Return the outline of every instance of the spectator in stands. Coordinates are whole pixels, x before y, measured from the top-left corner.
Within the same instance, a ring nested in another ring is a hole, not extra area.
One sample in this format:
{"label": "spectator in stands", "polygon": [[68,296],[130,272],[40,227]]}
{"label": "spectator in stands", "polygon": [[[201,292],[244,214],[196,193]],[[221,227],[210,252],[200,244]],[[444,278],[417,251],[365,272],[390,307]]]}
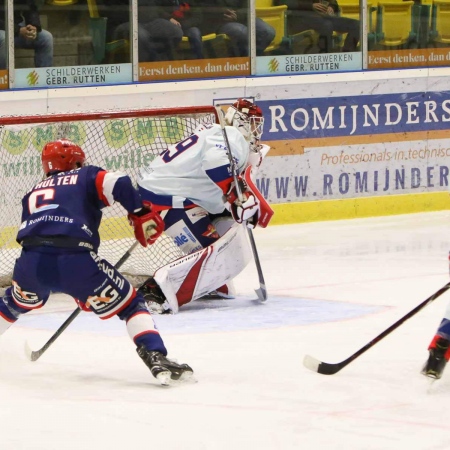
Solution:
{"label": "spectator in stands", "polygon": [[[248,4],[247,0],[202,0],[204,19],[202,26],[202,31],[204,34],[209,33],[226,34],[229,38],[231,42],[231,46],[232,56],[249,56],[248,19]],[[255,18],[256,38],[256,55],[263,55],[264,49],[268,47],[274,38],[276,33],[274,28],[259,18]]]}
{"label": "spectator in stands", "polygon": [[203,54],[202,33],[199,27],[202,21],[201,8],[195,5],[195,0],[189,0],[189,3],[187,2],[176,0],[159,0],[159,13],[160,17],[169,21],[182,29],[184,36],[188,37],[188,38],[192,52],[196,59],[203,59]]}
{"label": "spectator in stands", "polygon": [[359,20],[343,17],[339,17],[339,6],[336,0],[276,0],[278,4],[283,4],[287,5],[291,16],[291,20],[295,29],[290,28],[289,32],[292,34],[311,29],[316,30],[319,34],[319,39],[318,43],[320,52],[328,53],[333,51],[333,32],[343,33],[347,34],[341,51],[348,52],[356,51],[360,38],[360,24]]}
{"label": "spectator in stands", "polygon": [[[38,9],[35,2],[31,0],[26,1],[14,0],[14,40],[15,48],[34,49],[34,55],[35,67],[51,67],[53,64],[53,35],[48,31],[42,29]],[[0,68],[6,68],[6,51],[7,45],[5,29],[7,28],[1,18],[5,17],[4,2],[1,2],[0,7]]]}
{"label": "spectator in stands", "polygon": [[[165,0],[138,0],[138,54],[139,62],[148,62],[160,60],[173,60],[175,57],[175,51],[182,39],[184,31],[179,21],[170,15],[176,10],[176,5],[172,2],[169,6]],[[125,39],[129,39],[130,33],[129,12],[130,4],[129,0],[104,0],[102,5],[99,4],[100,15],[108,17],[107,30],[107,40]]]}
{"label": "spectator in stands", "polygon": [[106,17],[107,19],[106,41],[108,42],[113,40],[115,31],[118,26],[125,23],[129,24],[131,5],[131,0],[98,0],[96,1],[98,12],[100,17]]}

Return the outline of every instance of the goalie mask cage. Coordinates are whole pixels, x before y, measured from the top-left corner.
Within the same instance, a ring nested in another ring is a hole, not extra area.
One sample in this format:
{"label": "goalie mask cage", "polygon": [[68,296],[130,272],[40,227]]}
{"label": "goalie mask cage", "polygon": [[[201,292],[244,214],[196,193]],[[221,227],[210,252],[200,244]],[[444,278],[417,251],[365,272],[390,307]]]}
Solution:
{"label": "goalie mask cage", "polygon": [[[217,115],[213,106],[161,109],[63,114],[43,116],[0,117],[0,203],[1,207],[0,222],[0,286],[5,287],[11,284],[14,263],[21,250],[15,239],[21,220],[21,200],[25,193],[44,177],[40,156],[45,143],[66,137],[80,146],[86,154],[86,164],[98,166],[110,171],[121,171],[127,173],[135,183],[139,168],[148,164],[169,145],[177,142],[191,135],[199,124],[217,123]],[[154,245],[137,248],[120,270],[135,286],[154,273],[156,269],[183,255],[171,237],[163,234]],[[113,264],[126,252],[135,238],[126,216],[127,212],[117,203],[103,210],[103,217],[100,229],[101,243],[99,255]]]}

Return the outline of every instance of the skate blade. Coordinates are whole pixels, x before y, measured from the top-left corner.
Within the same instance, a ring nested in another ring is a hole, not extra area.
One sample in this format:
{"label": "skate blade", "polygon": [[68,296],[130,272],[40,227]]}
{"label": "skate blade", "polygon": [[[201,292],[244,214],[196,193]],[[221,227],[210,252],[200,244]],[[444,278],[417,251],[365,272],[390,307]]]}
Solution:
{"label": "skate blade", "polygon": [[442,374],[438,374],[434,371],[422,371],[421,374],[426,377],[427,381],[427,386],[426,393],[429,394],[434,394],[440,390],[435,387],[440,385],[440,383],[436,384],[436,380],[437,381],[441,378]]}
{"label": "skate blade", "polygon": [[163,386],[169,386],[171,382],[171,372],[169,371],[163,371],[165,372],[160,372],[156,377],[156,378],[160,383]]}
{"label": "skate blade", "polygon": [[185,372],[183,372],[183,373],[178,380],[175,381],[182,383],[183,383],[191,381],[197,382],[193,376],[193,372],[187,371]]}
{"label": "skate blade", "polygon": [[197,383],[197,381],[193,376],[193,372],[185,372],[181,375],[179,379],[175,380],[171,378],[171,372],[169,371],[165,371],[167,372],[162,372],[158,374],[156,378],[160,383],[163,386],[173,386],[186,383]]}
{"label": "skate blade", "polygon": [[439,383],[436,384],[436,382],[438,379],[439,378],[431,377],[427,377],[428,381],[426,392],[429,396],[430,395],[434,394],[440,390],[436,388],[439,386]]}
{"label": "skate blade", "polygon": [[435,371],[431,371],[431,370],[429,371],[424,371],[420,372],[423,373],[421,374],[431,379],[436,380],[440,379],[442,377],[442,373],[439,373]]}

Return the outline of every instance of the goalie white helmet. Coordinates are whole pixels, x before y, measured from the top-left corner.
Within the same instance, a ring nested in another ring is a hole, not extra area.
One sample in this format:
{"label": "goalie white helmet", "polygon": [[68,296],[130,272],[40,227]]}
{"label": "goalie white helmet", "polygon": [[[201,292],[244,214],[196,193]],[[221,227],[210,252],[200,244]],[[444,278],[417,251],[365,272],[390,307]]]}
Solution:
{"label": "goalie white helmet", "polygon": [[263,130],[264,119],[261,109],[250,101],[245,99],[238,99],[233,105],[229,107],[225,115],[225,121],[227,125],[237,128],[249,144],[251,152],[259,153],[259,143]]}

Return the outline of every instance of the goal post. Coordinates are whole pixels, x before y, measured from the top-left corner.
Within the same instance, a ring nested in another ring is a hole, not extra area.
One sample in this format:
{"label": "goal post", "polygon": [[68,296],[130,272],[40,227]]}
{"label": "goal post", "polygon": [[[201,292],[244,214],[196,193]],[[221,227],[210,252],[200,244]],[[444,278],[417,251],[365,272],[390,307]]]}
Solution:
{"label": "goal post", "polygon": [[[177,108],[116,111],[102,111],[66,114],[54,114],[34,116],[0,117],[0,287],[10,285],[14,263],[21,250],[15,240],[21,219],[21,200],[25,193],[44,177],[40,155],[45,144],[56,139],[67,138],[79,145],[85,151],[87,164],[98,166],[110,171],[118,170],[127,173],[134,182],[140,168],[147,165],[169,145],[188,137],[199,124],[217,123],[217,114],[214,106],[198,106]],[[100,256],[114,264],[129,247],[134,239],[133,231],[126,218],[126,212],[118,203],[104,210],[100,231],[102,241],[99,251]],[[122,268],[122,272],[138,282],[153,274],[156,269],[181,256],[181,252],[172,239],[163,234],[154,245],[137,249]]]}

